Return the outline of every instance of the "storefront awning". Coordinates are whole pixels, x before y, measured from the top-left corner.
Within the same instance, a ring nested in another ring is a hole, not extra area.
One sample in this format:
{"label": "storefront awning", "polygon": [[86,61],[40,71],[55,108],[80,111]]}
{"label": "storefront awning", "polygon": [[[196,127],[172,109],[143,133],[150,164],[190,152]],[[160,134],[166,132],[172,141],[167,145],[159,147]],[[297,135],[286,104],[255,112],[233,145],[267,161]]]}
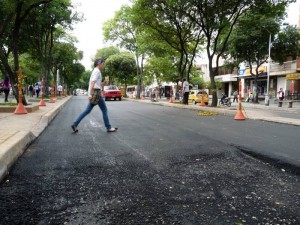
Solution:
{"label": "storefront awning", "polygon": [[286,80],[300,80],[300,73],[293,73],[295,74],[290,74],[286,75]]}
{"label": "storefront awning", "polygon": [[222,75],[216,76],[214,77],[215,81],[226,82],[237,81],[237,79],[234,75],[230,74],[226,74],[228,75]]}

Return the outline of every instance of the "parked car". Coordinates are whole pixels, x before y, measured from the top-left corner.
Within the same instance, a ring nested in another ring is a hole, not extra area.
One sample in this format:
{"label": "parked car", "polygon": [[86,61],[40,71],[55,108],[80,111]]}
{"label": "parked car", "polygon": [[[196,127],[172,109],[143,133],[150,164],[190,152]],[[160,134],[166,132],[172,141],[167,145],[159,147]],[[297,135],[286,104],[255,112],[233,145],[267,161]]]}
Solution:
{"label": "parked car", "polygon": [[[202,90],[190,90],[189,97],[189,102],[192,102],[194,104],[200,103],[202,100]],[[209,99],[209,97],[206,91],[203,91],[203,96],[205,105],[208,105]]]}
{"label": "parked car", "polygon": [[103,94],[104,100],[112,99],[121,101],[122,97],[121,92],[118,88],[118,87],[114,85],[110,85],[108,86],[104,86],[102,94]]}

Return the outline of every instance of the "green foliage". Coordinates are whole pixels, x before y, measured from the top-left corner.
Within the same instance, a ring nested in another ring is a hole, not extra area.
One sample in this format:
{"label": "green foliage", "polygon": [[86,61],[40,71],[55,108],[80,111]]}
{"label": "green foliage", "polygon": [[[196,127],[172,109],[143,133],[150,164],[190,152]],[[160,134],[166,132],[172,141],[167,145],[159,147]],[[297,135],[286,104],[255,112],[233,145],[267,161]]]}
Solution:
{"label": "green foliage", "polygon": [[25,53],[20,55],[20,66],[22,70],[22,72],[26,77],[26,84],[33,84],[40,80],[39,70],[40,66],[39,62],[33,58],[32,57],[32,56],[27,53]]}
{"label": "green foliage", "polygon": [[272,60],[279,62],[281,64],[283,64],[287,59],[289,56],[294,61],[297,57],[299,53],[300,48],[299,44],[300,38],[300,34],[298,28],[295,26],[288,26],[283,29],[283,31],[279,32],[272,44],[271,56]]}
{"label": "green foliage", "polygon": [[111,56],[117,54],[121,53],[119,52],[121,51],[117,48],[113,46],[110,46],[108,47],[97,50],[97,52],[95,56],[95,57],[94,61],[95,60],[98,58],[102,58],[106,60],[107,59]]}
{"label": "green foliage", "polygon": [[72,83],[71,88],[74,89],[78,88],[86,90],[88,89],[90,76],[92,72],[91,70],[86,70],[88,71],[84,71],[81,75],[79,80],[75,81]]}
{"label": "green foliage", "polygon": [[85,68],[82,64],[78,63],[74,63],[74,64],[67,65],[62,72],[63,77],[64,76],[66,84],[69,86],[70,86],[77,81],[80,80],[81,77],[85,70]]}
{"label": "green foliage", "polygon": [[115,83],[121,85],[125,84],[125,85],[133,83],[133,79],[136,72],[136,63],[134,58],[131,54],[127,52],[123,52],[123,53],[111,55],[106,61],[105,66],[105,73],[110,75],[110,76],[114,82]]}
{"label": "green foliage", "polygon": [[[16,1],[9,1],[5,0],[0,2],[0,40],[1,46],[0,50],[1,70],[10,75],[11,80],[15,83],[17,82],[15,70],[20,65],[27,77],[27,82],[33,82],[40,79],[39,77],[42,76],[46,78],[45,83],[52,82],[54,78],[50,76],[50,69],[55,75],[58,68],[62,68],[64,62],[64,68],[72,68],[72,64],[82,57],[82,53],[77,52],[76,48],[69,48],[69,52],[73,51],[73,56],[71,61],[66,51],[64,51],[64,58],[59,57],[63,51],[57,50],[62,46],[56,47],[61,41],[64,42],[64,38],[67,30],[71,28],[71,24],[80,20],[76,13],[72,13],[71,0],[38,0]],[[13,65],[9,61],[13,52]],[[63,74],[69,74],[65,70]]]}
{"label": "green foliage", "polygon": [[152,39],[152,46],[150,49],[156,56],[161,48],[168,51],[165,53],[171,55],[176,63],[177,72],[172,80],[179,79],[186,77],[189,79],[191,69],[198,45],[202,40],[199,30],[190,20],[185,14],[189,10],[187,1],[181,0],[177,1],[147,0],[138,0],[133,7],[135,14],[134,18],[136,23],[140,23],[142,28],[147,32],[144,36],[148,36],[148,40]]}
{"label": "green foliage", "polygon": [[159,82],[165,81],[168,81],[177,82],[177,80],[181,80],[177,72],[176,66],[174,66],[174,63],[172,59],[168,56],[162,56],[160,57],[153,57],[148,60],[146,65],[145,68],[145,75],[153,81],[155,77]]}

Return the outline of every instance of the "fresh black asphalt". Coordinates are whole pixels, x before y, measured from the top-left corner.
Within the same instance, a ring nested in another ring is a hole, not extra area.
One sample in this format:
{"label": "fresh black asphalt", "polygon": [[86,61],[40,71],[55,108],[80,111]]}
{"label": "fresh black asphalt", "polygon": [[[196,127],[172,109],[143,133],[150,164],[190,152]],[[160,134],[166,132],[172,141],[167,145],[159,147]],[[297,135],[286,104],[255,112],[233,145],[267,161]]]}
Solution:
{"label": "fresh black asphalt", "polygon": [[86,97],[77,97],[71,99],[44,132],[27,150],[13,168],[10,174],[0,186],[0,224],[121,224],[180,224],[184,225],[253,224],[300,224],[300,176],[285,169],[245,154],[242,150],[272,154],[279,159],[284,152],[297,150],[298,127],[254,120],[236,121],[227,116],[199,116],[196,111],[125,101],[111,101],[107,102],[111,124],[118,127],[119,131],[115,133],[107,133],[102,121],[102,116],[99,108],[95,108],[79,125],[77,134],[72,134],[71,123],[86,106]]}

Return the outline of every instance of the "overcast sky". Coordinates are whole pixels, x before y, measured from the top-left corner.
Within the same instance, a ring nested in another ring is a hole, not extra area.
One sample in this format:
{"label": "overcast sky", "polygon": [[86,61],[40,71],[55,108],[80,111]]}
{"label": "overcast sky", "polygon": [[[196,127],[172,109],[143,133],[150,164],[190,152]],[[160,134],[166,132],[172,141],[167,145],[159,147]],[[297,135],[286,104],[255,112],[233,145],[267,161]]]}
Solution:
{"label": "overcast sky", "polygon": [[81,63],[87,68],[85,69],[90,69],[92,64],[91,58],[95,55],[97,50],[101,48],[105,47],[103,40],[102,31],[102,26],[105,21],[114,17],[115,11],[119,10],[122,5],[129,3],[129,0],[109,0],[105,1],[97,0],[72,0],[72,4],[77,6],[77,11],[83,13],[86,21],[79,23],[74,26],[73,35],[77,37],[79,43],[76,44],[76,47],[80,50],[84,52],[84,57]]}
{"label": "overcast sky", "polygon": [[[119,10],[121,6],[125,4],[129,4],[129,0],[109,0],[105,1],[97,0],[72,0],[73,5],[77,5],[77,11],[83,13],[86,20],[74,26],[73,35],[77,37],[79,43],[76,44],[76,47],[80,50],[84,52],[84,57],[81,63],[87,68],[85,69],[90,69],[92,64],[91,58],[95,55],[97,50],[106,46],[103,41],[102,32],[102,26],[105,21],[114,17],[115,11]],[[297,25],[298,23],[300,4],[300,0],[297,0],[297,2],[290,5],[288,13],[288,17],[286,21],[290,24]]]}

